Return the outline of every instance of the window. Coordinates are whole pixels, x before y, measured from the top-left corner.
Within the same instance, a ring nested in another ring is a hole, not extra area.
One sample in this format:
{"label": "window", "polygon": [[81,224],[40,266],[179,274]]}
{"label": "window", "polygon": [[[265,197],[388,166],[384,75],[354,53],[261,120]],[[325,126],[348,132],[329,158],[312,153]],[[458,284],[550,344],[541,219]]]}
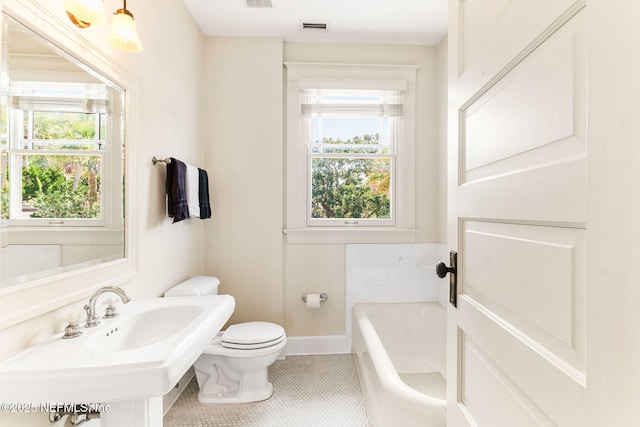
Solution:
{"label": "window", "polygon": [[415,171],[415,78],[417,66],[363,66],[286,63],[288,84],[287,109],[287,173],[286,180],[287,208],[286,233],[288,242],[406,242],[413,240],[415,223],[414,179]]}
{"label": "window", "polygon": [[114,152],[122,152],[116,147],[110,147],[107,132],[112,123],[110,91],[105,85],[91,84],[55,83],[55,87],[46,83],[22,82],[11,82],[8,108],[3,112],[2,143],[2,219],[10,225],[100,225],[104,225],[104,217],[113,213],[105,209],[105,186],[108,182],[117,159]]}
{"label": "window", "polygon": [[399,131],[402,114],[402,91],[328,89],[301,90],[301,115],[304,119],[306,128],[305,144],[308,152],[310,193],[308,204],[307,226],[363,225],[391,225],[395,223],[394,193],[393,189],[395,182],[394,173],[395,147],[401,138]]}

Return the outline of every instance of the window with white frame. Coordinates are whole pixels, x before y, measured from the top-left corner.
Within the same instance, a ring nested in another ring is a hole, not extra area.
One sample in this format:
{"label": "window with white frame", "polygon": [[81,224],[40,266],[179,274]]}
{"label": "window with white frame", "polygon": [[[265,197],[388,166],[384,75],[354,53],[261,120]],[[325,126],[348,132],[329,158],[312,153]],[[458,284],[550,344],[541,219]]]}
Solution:
{"label": "window with white frame", "polygon": [[289,242],[327,241],[332,242],[367,242],[410,241],[414,238],[415,216],[415,79],[417,66],[356,66],[341,64],[314,64],[286,63],[288,84],[287,104],[287,216],[285,233]]}
{"label": "window with white frame", "polygon": [[402,141],[402,91],[337,89],[309,89],[300,91],[301,100],[300,104],[305,130],[305,142],[309,164],[308,171],[309,192],[307,226],[374,225],[388,226],[395,224],[394,188],[395,182],[395,146]]}
{"label": "window with white frame", "polygon": [[28,82],[12,82],[9,91],[6,108],[3,102],[2,139],[1,145],[2,185],[2,220],[9,225],[37,226],[41,225],[103,226],[107,215],[120,216],[121,202],[113,206],[105,206],[105,199],[110,201],[109,184],[115,168],[120,168],[118,154],[122,151],[117,147],[110,147],[111,132],[116,129],[113,125],[111,90],[103,84],[92,84]]}

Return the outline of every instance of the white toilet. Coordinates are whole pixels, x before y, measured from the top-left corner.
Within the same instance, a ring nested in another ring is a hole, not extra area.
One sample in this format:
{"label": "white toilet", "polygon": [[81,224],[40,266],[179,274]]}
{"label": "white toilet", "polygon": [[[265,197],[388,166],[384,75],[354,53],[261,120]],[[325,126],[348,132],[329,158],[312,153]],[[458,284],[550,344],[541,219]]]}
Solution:
{"label": "white toilet", "polygon": [[[248,322],[229,326],[226,330],[219,333],[194,364],[199,389],[198,400],[202,403],[239,403],[259,401],[267,399],[272,395],[273,389],[272,385],[268,380],[268,367],[276,361],[287,341],[285,331],[280,325],[266,322]],[[219,279],[212,276],[195,276],[177,285],[165,292],[164,297],[170,297],[214,295],[218,294]]]}

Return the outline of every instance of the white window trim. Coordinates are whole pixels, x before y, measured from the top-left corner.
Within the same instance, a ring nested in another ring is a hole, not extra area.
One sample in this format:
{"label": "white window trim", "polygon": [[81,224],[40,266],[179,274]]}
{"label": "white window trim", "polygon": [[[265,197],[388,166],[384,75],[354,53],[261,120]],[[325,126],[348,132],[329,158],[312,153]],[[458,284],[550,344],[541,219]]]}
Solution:
{"label": "white window trim", "polygon": [[[286,215],[284,232],[287,243],[415,243],[415,216],[416,208],[415,195],[416,121],[415,117],[416,99],[415,83],[418,65],[382,65],[285,62],[287,77],[287,89],[286,172],[285,181],[286,203],[285,209]],[[307,152],[304,144],[301,140],[303,121],[299,116],[299,91],[310,87],[321,88],[354,89],[404,89],[404,118],[403,143],[397,147],[396,158],[397,173],[396,178],[395,226],[364,227],[308,227],[307,222],[307,201],[308,195]]]}

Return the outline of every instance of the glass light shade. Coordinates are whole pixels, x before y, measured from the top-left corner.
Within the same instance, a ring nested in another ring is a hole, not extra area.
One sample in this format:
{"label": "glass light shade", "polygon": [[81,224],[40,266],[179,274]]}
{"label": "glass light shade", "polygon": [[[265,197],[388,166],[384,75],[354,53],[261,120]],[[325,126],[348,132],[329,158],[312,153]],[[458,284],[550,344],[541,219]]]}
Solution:
{"label": "glass light shade", "polygon": [[118,49],[128,52],[141,52],[142,46],[138,34],[135,22],[131,13],[124,9],[120,9],[114,14],[113,22],[110,33],[108,37],[109,44]]}
{"label": "glass light shade", "polygon": [[71,15],[72,22],[77,25],[74,19],[87,26],[94,24],[101,24],[106,20],[103,0],[63,0],[63,5],[67,13]]}

